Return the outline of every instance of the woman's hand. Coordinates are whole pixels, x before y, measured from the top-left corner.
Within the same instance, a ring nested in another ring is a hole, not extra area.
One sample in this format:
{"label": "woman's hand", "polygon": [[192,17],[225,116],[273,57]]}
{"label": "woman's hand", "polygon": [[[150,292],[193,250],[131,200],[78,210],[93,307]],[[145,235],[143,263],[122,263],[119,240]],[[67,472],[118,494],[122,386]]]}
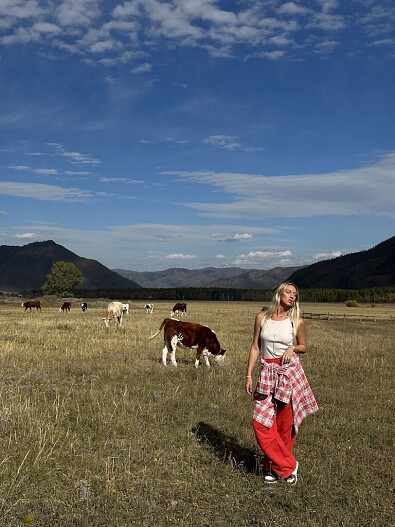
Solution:
{"label": "woman's hand", "polygon": [[295,346],[289,346],[284,353],[281,359],[281,365],[288,364],[291,360],[294,354],[294,352]]}
{"label": "woman's hand", "polygon": [[246,378],[246,382],[245,386],[246,392],[250,395],[252,395],[253,391],[253,387],[252,378],[251,376],[247,376]]}

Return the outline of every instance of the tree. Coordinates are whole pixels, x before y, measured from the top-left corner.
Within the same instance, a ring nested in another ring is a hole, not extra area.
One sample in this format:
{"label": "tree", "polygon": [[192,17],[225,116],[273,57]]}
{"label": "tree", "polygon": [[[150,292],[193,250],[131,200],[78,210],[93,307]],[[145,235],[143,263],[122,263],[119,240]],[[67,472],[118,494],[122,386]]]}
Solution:
{"label": "tree", "polygon": [[45,291],[50,294],[60,294],[64,296],[70,295],[72,291],[76,286],[81,285],[84,280],[84,277],[82,273],[76,266],[76,265],[70,262],[60,261],[56,261],[52,266],[49,274],[47,275],[46,280],[42,288]]}

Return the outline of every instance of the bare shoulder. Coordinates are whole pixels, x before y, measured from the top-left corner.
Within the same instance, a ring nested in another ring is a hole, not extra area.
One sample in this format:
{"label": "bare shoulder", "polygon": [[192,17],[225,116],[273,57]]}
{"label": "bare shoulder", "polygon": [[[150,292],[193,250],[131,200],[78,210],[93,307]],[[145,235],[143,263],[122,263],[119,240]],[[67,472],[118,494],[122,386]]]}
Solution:
{"label": "bare shoulder", "polygon": [[255,322],[260,324],[262,322],[265,317],[266,313],[261,311],[259,311],[256,316],[255,318]]}
{"label": "bare shoulder", "polygon": [[304,330],[305,328],[305,322],[303,318],[300,318],[299,321],[298,327],[300,330]]}

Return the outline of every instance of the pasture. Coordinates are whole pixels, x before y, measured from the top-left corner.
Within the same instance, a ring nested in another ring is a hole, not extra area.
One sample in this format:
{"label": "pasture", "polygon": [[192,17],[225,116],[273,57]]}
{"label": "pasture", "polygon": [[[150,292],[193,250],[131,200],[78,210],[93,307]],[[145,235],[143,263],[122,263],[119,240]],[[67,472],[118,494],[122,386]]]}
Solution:
{"label": "pasture", "polygon": [[[59,313],[60,302],[42,300],[42,311],[24,312],[19,300],[0,302],[0,510],[1,526],[14,527],[25,525],[52,527],[125,527],[134,525],[144,527],[244,527],[287,526],[326,527],[387,526],[393,522],[394,464],[394,321],[306,320],[309,350],[301,360],[321,410],[304,421],[294,447],[300,465],[298,485],[290,488],[283,484],[264,486],[260,472],[260,458],[251,427],[251,401],[244,391],[246,361],[251,341],[254,317],[261,305],[250,303],[189,303],[186,320],[206,324],[215,330],[222,346],[227,349],[224,365],[194,368],[194,351],[180,349],[177,354],[178,368],[161,365],[162,335],[147,341],[171,310],[172,302],[156,302],[153,314],[146,314],[143,302],[130,302],[130,314],[124,317],[122,328],[103,326],[107,301],[91,301],[85,314],[75,301],[70,313]],[[393,306],[366,309],[395,314]],[[307,312],[322,307],[301,305]]]}

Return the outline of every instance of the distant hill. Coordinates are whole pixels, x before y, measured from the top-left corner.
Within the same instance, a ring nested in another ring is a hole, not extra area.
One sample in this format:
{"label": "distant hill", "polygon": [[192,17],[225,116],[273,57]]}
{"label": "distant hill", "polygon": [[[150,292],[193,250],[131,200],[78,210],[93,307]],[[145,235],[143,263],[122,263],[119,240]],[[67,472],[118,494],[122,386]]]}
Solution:
{"label": "distant hill", "polygon": [[145,288],[162,288],[195,287],[231,288],[250,289],[269,289],[278,285],[281,281],[287,279],[290,274],[301,267],[295,267],[283,268],[279,267],[269,270],[248,270],[234,267],[230,268],[221,268],[209,267],[196,270],[190,270],[183,268],[171,268],[163,271],[153,272],[139,272],[120,269],[114,269],[114,271],[125,277],[134,281]]}
{"label": "distant hill", "polygon": [[346,289],[362,289],[366,288],[395,286],[395,236],[370,249],[363,251],[342,256],[336,258],[315,263],[309,266],[294,272],[289,278],[297,284],[300,289],[319,288]]}
{"label": "distant hill", "polygon": [[124,289],[141,288],[138,284],[121,276],[117,273],[104,266],[97,261],[81,257],[52,241],[30,243],[24,246],[0,246],[0,291],[16,291],[38,289],[42,287],[53,264],[57,261],[73,262],[80,270],[85,279],[81,287],[87,289],[103,288],[108,289]]}

